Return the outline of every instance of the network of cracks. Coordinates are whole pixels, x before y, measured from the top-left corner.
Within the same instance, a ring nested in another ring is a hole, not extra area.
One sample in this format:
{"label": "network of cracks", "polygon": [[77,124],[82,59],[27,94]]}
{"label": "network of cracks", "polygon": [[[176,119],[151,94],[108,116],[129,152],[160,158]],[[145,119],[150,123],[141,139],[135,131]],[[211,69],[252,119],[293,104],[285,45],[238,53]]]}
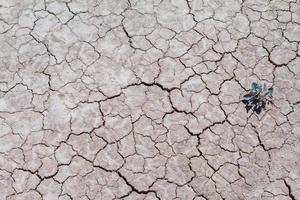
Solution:
{"label": "network of cracks", "polygon": [[[101,200],[118,199],[137,200],[300,200],[300,192],[300,0],[75,0],[0,0],[0,199],[15,200],[37,199],[54,200]],[[250,110],[246,112],[242,101],[252,82],[264,83],[273,88],[272,103],[259,113]]]}

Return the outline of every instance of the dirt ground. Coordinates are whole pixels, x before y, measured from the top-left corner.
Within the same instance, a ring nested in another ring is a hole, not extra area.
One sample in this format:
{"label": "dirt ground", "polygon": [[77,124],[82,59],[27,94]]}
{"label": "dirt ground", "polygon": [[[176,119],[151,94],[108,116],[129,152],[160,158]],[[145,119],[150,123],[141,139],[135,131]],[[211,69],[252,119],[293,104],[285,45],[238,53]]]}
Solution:
{"label": "dirt ground", "polygon": [[[118,200],[283,200],[300,200],[300,0],[0,0],[0,200]],[[241,100],[246,93],[250,91],[252,82],[263,83],[274,88],[273,103],[259,114],[252,112],[247,113]]]}

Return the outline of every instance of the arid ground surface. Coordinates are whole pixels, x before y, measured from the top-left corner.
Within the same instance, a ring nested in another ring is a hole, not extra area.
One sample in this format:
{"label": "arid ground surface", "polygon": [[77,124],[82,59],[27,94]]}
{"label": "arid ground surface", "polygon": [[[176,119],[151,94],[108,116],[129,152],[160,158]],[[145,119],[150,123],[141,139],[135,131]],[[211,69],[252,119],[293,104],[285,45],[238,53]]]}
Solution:
{"label": "arid ground surface", "polygon": [[[300,200],[300,0],[0,0],[0,200],[34,200],[38,199],[53,200],[108,200],[112,199],[143,200]],[[270,105],[259,115],[252,112],[247,113],[241,100],[244,94],[248,92],[252,82],[265,83],[274,89],[274,105]]]}

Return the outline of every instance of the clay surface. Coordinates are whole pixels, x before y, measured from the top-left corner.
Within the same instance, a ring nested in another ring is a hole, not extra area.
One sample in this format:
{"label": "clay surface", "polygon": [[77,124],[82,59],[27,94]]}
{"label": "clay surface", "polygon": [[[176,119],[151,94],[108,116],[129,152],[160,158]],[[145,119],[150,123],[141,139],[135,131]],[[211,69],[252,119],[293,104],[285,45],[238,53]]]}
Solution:
{"label": "clay surface", "polygon": [[[0,0],[0,200],[115,200],[120,199],[133,200],[300,200],[300,0]],[[250,88],[252,82],[265,83],[274,89],[273,98],[275,102],[259,115],[251,112],[247,114],[241,99]]]}

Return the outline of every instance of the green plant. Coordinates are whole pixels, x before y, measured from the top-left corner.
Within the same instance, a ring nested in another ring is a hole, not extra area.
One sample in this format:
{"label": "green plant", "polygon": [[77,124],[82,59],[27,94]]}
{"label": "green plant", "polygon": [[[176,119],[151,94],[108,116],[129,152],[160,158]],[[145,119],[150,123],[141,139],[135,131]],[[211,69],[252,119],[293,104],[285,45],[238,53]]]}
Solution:
{"label": "green plant", "polygon": [[265,83],[262,85],[258,83],[254,82],[251,84],[251,88],[250,92],[244,95],[243,98],[242,102],[245,104],[245,108],[247,113],[251,110],[252,110],[258,114],[260,114],[262,110],[265,110],[267,104],[273,104],[272,96],[273,92],[273,87],[269,87],[268,89]]}

